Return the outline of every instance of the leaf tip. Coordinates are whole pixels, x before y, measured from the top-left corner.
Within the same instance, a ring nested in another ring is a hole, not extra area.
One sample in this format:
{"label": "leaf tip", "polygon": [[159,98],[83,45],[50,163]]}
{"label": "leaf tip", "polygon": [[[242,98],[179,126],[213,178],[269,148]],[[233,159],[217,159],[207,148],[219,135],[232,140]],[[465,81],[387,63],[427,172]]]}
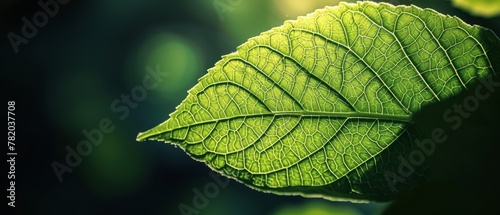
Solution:
{"label": "leaf tip", "polygon": [[137,135],[136,140],[136,141],[141,142],[145,141],[148,137],[147,133],[149,132],[141,132]]}
{"label": "leaf tip", "polygon": [[137,136],[135,141],[142,142],[149,139],[150,140],[156,139],[153,137],[158,135],[158,131],[157,133],[156,129],[151,129],[144,132],[140,132]]}

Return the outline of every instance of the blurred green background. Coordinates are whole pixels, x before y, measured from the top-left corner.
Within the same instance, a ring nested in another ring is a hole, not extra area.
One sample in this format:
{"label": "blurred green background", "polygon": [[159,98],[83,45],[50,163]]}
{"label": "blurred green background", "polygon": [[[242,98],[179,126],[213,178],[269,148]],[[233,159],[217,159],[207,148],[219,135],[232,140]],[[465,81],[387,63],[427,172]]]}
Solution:
{"label": "blurred green background", "polygon": [[[136,134],[162,122],[187,95],[186,91],[223,55],[231,52],[249,38],[291,19],[327,5],[337,5],[339,1],[333,0],[140,0],[106,0],[70,1],[65,5],[60,5],[58,10],[27,44],[19,44],[19,53],[15,53],[6,36],[10,31],[21,35],[22,17],[32,18],[35,13],[41,10],[37,1],[1,1],[1,61],[4,101],[15,100],[17,109],[17,141],[19,154],[17,164],[17,207],[14,214],[180,214],[179,204],[193,205],[194,189],[202,190],[206,184],[213,182],[208,166],[193,160],[178,148],[158,142],[135,142]],[[220,189],[217,196],[210,198],[207,206],[195,211],[201,214],[223,215],[228,214],[312,215],[333,214],[381,214],[388,204],[384,203],[359,204],[275,195],[257,192],[232,180],[227,187]],[[94,148],[72,172],[63,175],[63,181],[59,182],[51,166],[54,161],[64,163],[67,146],[75,148],[79,142],[86,139],[81,130],[97,129],[102,118],[109,118],[115,127],[113,132],[103,135],[103,142]],[[471,24],[479,24],[500,32],[499,17],[485,18],[470,14],[454,7],[450,1],[402,0],[389,2],[396,4],[413,4],[423,7],[430,7],[440,12],[457,16]],[[145,67],[157,68],[169,75],[133,106],[127,106],[127,113],[111,109],[116,100],[122,108],[122,96],[131,94],[137,86],[142,86],[144,77],[149,74]]]}

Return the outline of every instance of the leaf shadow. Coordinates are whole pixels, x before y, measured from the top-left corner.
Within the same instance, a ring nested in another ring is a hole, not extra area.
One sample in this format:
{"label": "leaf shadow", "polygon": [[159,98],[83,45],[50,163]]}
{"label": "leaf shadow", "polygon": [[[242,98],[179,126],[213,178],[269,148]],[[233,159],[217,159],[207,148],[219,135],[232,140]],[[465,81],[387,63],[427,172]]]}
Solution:
{"label": "leaf shadow", "polygon": [[[490,214],[494,211],[498,211],[496,199],[500,186],[496,179],[496,172],[500,169],[495,165],[500,164],[500,115],[500,77],[497,75],[478,82],[458,95],[439,103],[427,106],[414,116],[415,126],[422,130],[421,140],[432,140],[442,130],[441,138],[446,140],[441,143],[435,142],[435,150],[425,157],[428,166],[425,173],[425,178],[409,192],[401,193],[391,205],[385,210],[384,215],[401,214]],[[493,83],[497,86],[487,87],[484,83]]]}

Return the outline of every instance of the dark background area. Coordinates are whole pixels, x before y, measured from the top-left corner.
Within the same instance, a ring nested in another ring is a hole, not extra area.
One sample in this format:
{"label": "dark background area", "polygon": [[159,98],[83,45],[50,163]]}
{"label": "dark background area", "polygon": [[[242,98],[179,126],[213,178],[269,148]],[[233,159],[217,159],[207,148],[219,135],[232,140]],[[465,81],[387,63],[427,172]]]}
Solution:
{"label": "dark background area", "polygon": [[[246,40],[299,15],[303,15],[325,5],[337,5],[338,1],[239,0],[231,6],[230,1],[220,0],[232,8],[220,17],[211,0],[188,0],[70,1],[65,5],[59,5],[59,9],[27,44],[19,44],[19,53],[15,53],[7,37],[9,32],[21,35],[24,17],[31,19],[41,9],[37,1],[19,0],[9,0],[0,2],[1,38],[0,68],[2,72],[3,102],[16,101],[16,208],[10,214],[180,214],[179,204],[193,205],[194,189],[201,190],[214,180],[205,164],[194,161],[180,149],[160,142],[135,142],[136,134],[162,122],[187,95],[186,91],[223,55],[231,52]],[[442,207],[443,212],[485,213],[497,210],[490,195],[498,193],[495,176],[498,146],[500,88],[469,117],[462,128],[448,132],[450,137],[434,156],[439,158],[429,174],[437,182],[425,185],[388,206],[384,203],[357,204],[268,194],[255,191],[234,181],[219,190],[218,195],[209,199],[208,205],[199,210],[199,214],[290,214],[311,207],[308,214],[320,214],[330,210],[335,214],[379,214],[386,208],[395,215],[407,210],[429,214],[442,211],[429,209]],[[114,127],[112,132],[103,135],[102,142],[92,148],[92,152],[59,181],[51,165],[54,161],[65,164],[68,146],[75,149],[78,143],[88,138],[81,131],[98,129],[100,120],[108,118]],[[133,107],[128,106],[129,113],[113,111],[111,104],[122,99],[122,95],[130,94],[134,88],[143,84],[143,79],[148,73],[146,67],[154,68],[158,65],[168,74],[156,89],[150,91]],[[398,2],[433,8],[439,12],[458,16],[469,24],[479,24],[500,33],[500,17],[487,19],[473,16],[455,8],[447,1],[420,1],[400,1]],[[469,95],[465,93],[445,103],[426,108],[417,120],[424,128],[449,127],[441,118],[443,112]],[[6,164],[2,175],[8,172]]]}

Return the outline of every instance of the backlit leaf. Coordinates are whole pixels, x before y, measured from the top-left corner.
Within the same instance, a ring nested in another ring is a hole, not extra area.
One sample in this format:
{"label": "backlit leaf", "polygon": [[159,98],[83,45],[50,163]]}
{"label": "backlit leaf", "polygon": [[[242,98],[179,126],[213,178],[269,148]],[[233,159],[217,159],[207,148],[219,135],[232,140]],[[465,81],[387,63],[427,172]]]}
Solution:
{"label": "backlit leaf", "polygon": [[338,6],[321,9],[250,39],[234,52],[223,57],[188,93],[187,97],[167,121],[139,135],[137,140],[160,140],[179,146],[195,159],[204,162],[214,170],[261,191],[285,195],[298,195],[331,199],[370,200],[386,200],[417,183],[426,168],[421,164],[415,165],[411,172],[388,174],[397,171],[411,152],[418,149],[415,139],[418,134],[411,117],[426,105],[438,102],[457,94],[482,78],[492,75],[499,70],[499,40],[490,30],[477,26],[471,26],[454,17],[442,15],[432,10],[409,6],[393,6],[385,3],[359,2],[355,4],[342,3]]}

